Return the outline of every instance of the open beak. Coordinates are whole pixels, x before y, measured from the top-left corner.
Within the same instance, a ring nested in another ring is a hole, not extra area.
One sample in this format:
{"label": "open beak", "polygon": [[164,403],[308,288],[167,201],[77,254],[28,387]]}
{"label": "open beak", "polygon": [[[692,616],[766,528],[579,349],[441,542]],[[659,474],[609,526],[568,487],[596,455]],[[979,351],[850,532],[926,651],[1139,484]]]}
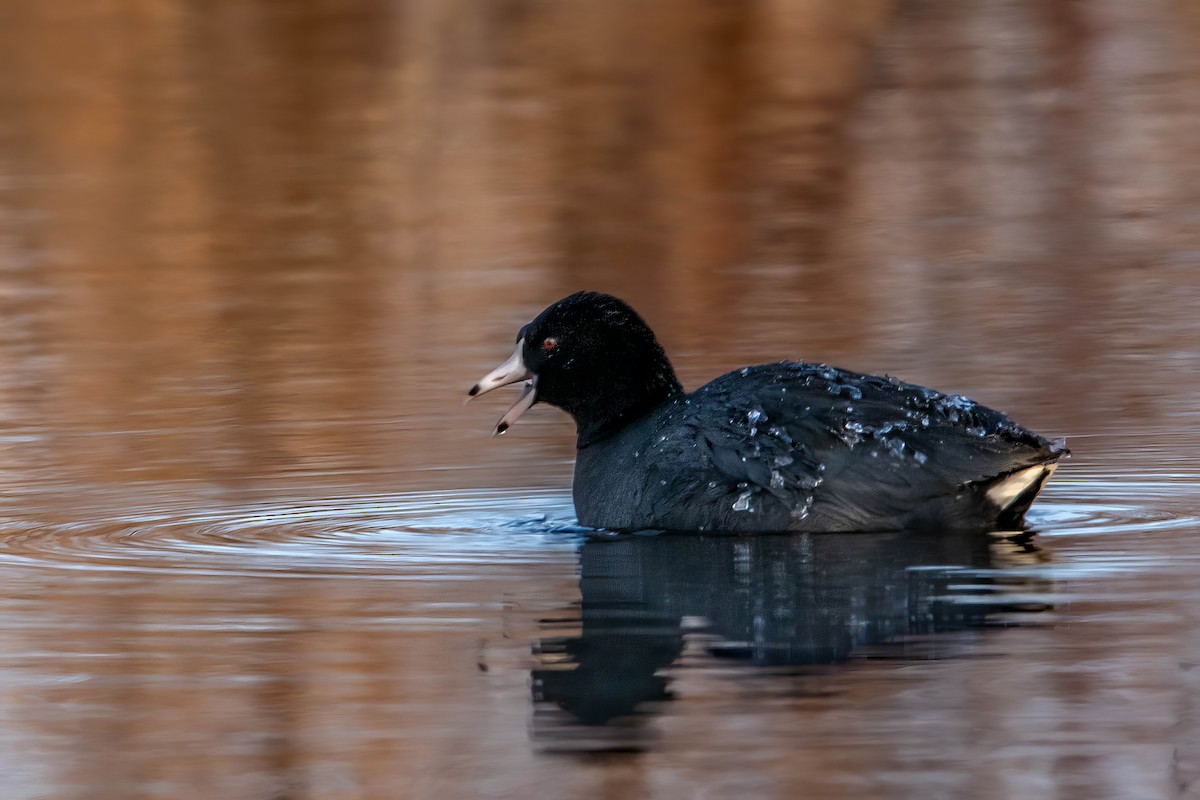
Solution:
{"label": "open beak", "polygon": [[517,342],[515,351],[509,359],[485,376],[468,391],[468,400],[503,386],[523,381],[524,385],[521,393],[517,400],[499,420],[492,435],[503,434],[517,419],[535,403],[537,377],[526,366],[523,360],[522,353],[524,342],[523,338]]}

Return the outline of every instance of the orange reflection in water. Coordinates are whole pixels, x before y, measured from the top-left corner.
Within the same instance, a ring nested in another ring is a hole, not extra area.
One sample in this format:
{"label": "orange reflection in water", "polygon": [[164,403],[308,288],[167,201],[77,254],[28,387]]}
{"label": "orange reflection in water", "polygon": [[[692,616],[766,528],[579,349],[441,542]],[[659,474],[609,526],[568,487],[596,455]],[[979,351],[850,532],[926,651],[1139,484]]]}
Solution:
{"label": "orange reflection in water", "polygon": [[[2,797],[512,797],[539,792],[572,797],[791,796],[802,789],[826,796],[1150,797],[1197,785],[1200,736],[1188,663],[1197,662],[1193,527],[1200,230],[1200,25],[1194,3],[824,0],[547,2],[439,0],[92,4],[0,1],[0,573],[0,744],[10,756]],[[486,438],[503,403],[457,405],[469,383],[505,356],[518,327],[549,302],[580,287],[628,298],[657,329],[688,387],[743,364],[798,357],[891,374],[975,397],[1044,432],[1072,434],[1076,456],[1048,496],[1046,552],[1062,570],[1053,624],[980,637],[974,657],[895,667],[867,661],[781,683],[747,671],[680,668],[672,678],[679,700],[654,721],[658,744],[635,756],[574,760],[540,753],[530,740],[530,645],[580,597],[573,540],[495,532],[506,518],[546,514],[546,499],[486,499],[451,513],[459,490],[567,486],[573,449],[569,420],[540,408],[501,441]],[[344,494],[371,498],[324,515],[296,509]],[[396,493],[435,489],[423,511],[391,509]],[[427,551],[424,538],[451,533],[443,550]]]}

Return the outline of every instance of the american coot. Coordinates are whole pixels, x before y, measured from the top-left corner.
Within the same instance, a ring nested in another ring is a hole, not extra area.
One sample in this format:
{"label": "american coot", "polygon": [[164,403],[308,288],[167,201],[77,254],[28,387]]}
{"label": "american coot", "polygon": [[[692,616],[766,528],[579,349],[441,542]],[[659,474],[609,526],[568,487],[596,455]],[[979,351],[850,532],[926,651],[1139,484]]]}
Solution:
{"label": "american coot", "polygon": [[578,435],[573,495],[580,524],[617,530],[664,529],[686,531],[858,531],[899,529],[922,525],[1011,528],[1017,526],[1067,448],[1019,426],[1004,415],[959,395],[948,395],[891,378],[865,375],[820,364],[788,362],[749,367],[726,374],[686,394],[653,332],[632,308],[614,296],[582,291],[554,303],[518,332],[514,355],[469,390],[472,397],[511,383],[524,383],[519,399],[499,420],[495,432],[501,434],[537,401],[557,406],[575,418]]}

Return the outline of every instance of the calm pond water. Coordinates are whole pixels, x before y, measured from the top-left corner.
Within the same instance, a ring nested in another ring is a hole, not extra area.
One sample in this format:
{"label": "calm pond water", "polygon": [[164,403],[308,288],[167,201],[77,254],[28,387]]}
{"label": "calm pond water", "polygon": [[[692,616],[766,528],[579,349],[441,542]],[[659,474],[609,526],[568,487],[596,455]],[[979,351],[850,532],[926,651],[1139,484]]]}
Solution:
{"label": "calm pond water", "polygon": [[[1184,0],[978,0],[583,1],[353,0],[97,3],[0,1],[0,762],[0,797],[9,798],[932,798],[1200,798],[1200,12]],[[792,357],[890,374],[976,398],[1047,434],[1068,436],[1074,452],[1034,508],[1028,533],[759,537],[595,537],[575,526],[569,497],[573,428],[557,410],[535,408],[505,438],[488,438],[505,399],[459,405],[466,388],[509,353],[516,328],[550,301],[584,287],[628,298],[656,328],[688,388],[736,366]]]}

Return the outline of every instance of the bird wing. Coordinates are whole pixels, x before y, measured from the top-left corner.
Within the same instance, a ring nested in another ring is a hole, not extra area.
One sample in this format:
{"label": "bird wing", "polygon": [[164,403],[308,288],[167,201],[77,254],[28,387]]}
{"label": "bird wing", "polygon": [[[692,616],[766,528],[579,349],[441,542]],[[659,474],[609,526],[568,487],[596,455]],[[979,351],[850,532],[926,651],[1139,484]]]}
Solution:
{"label": "bird wing", "polygon": [[[886,377],[869,376],[818,364],[785,362],[731,372],[698,389],[685,404],[673,435],[659,445],[676,456],[656,459],[665,471],[678,470],[684,463],[708,463],[713,469],[694,470],[695,480],[675,480],[677,505],[725,509],[718,523],[729,529],[860,529],[888,518],[900,519],[925,503],[941,499],[1031,465],[1054,461],[1061,453],[1052,443],[1013,423],[1007,416],[958,395],[948,395]],[[698,411],[716,406],[727,412],[720,419]]]}

